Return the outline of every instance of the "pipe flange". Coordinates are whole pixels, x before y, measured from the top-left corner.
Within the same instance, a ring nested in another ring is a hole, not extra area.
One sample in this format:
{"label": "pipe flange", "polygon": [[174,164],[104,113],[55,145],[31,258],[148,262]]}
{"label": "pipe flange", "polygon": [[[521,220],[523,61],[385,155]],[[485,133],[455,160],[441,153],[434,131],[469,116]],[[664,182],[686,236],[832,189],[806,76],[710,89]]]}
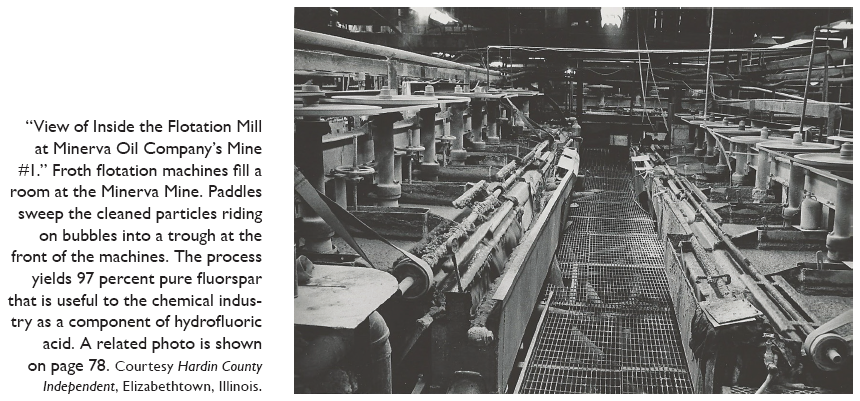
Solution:
{"label": "pipe flange", "polygon": [[413,283],[402,295],[404,299],[416,299],[426,294],[429,290],[433,282],[432,278],[434,274],[430,266],[423,260],[413,256],[402,260],[395,265],[392,273],[399,283],[408,278],[413,279]]}
{"label": "pipe flange", "polygon": [[383,200],[395,200],[401,197],[402,190],[400,184],[377,184],[376,191],[376,198]]}
{"label": "pipe flange", "polygon": [[439,138],[443,141],[452,141],[456,140],[456,137],[451,135],[446,135]]}
{"label": "pipe flange", "polygon": [[844,236],[838,235],[834,232],[830,232],[826,237],[826,247],[828,250],[828,259],[836,261],[846,260],[845,257],[851,256],[853,244],[853,236]]}
{"label": "pipe flange", "polygon": [[342,174],[348,177],[357,176],[366,176],[371,175],[375,173],[375,169],[371,167],[363,166],[339,166],[335,167],[334,171],[339,174]]}
{"label": "pipe flange", "polygon": [[408,147],[398,148],[394,148],[397,150],[409,152],[420,152],[425,150],[425,147],[421,146],[406,146]]}
{"label": "pipe flange", "polygon": [[832,333],[828,333],[816,337],[810,345],[810,356],[812,360],[818,368],[824,371],[836,371],[842,369],[846,361],[846,357],[849,353],[847,342],[842,337]]}

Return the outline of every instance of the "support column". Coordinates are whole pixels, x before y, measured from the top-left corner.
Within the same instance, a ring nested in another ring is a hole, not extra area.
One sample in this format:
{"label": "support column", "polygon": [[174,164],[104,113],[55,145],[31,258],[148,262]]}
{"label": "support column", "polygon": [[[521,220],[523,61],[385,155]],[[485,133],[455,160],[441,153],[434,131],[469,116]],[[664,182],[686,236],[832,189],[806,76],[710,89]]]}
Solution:
{"label": "support column", "polygon": [[581,72],[578,72],[577,76],[576,101],[576,114],[577,120],[582,121],[583,110],[583,106],[585,101],[583,91],[584,93],[584,84],[582,80],[583,77]]}
{"label": "support column", "polygon": [[451,165],[464,165],[467,155],[467,153],[463,146],[464,126],[465,122],[464,117],[464,111],[465,107],[464,103],[453,103],[450,108],[451,116],[450,129],[452,134],[455,138],[452,145],[451,156]]}
{"label": "support column", "polygon": [[853,211],[852,198],[852,185],[841,181],[837,181],[837,196],[835,208],[834,225],[833,231],[829,233],[826,240],[826,244],[828,251],[828,259],[834,261],[851,260],[852,256],[853,237],[852,232]]}
{"label": "support column", "polygon": [[483,109],[484,102],[474,98],[471,102],[471,133],[474,150],[479,151],[483,151],[486,147],[482,137]]}
{"label": "support column", "polygon": [[753,203],[763,203],[766,199],[766,192],[768,188],[770,169],[770,157],[769,153],[759,147],[757,158],[756,183],[752,193]]}
{"label": "support column", "polygon": [[424,148],[423,155],[423,159],[421,165],[421,175],[423,180],[428,181],[438,181],[438,175],[440,166],[436,160],[435,130],[436,130],[435,118],[438,108],[426,108],[419,111],[420,119],[420,136],[421,144]]}
{"label": "support column", "polygon": [[524,117],[529,117],[530,103],[529,98],[525,98],[525,100],[523,100],[521,111]]}
{"label": "support column", "polygon": [[[330,132],[330,125],[325,121],[320,121],[318,117],[308,118],[296,122],[295,149],[295,164],[313,187],[321,193],[325,193],[325,176],[323,158],[322,136]],[[299,228],[300,236],[305,239],[304,248],[308,253],[327,254],[337,252],[331,241],[334,232],[316,212],[306,203],[302,200],[299,204],[300,214]]]}
{"label": "support column", "polygon": [[747,164],[748,162],[748,154],[749,150],[747,144],[741,143],[734,143],[735,155],[735,169],[732,175],[731,184],[741,186],[748,172]]}
{"label": "support column", "polygon": [[[718,162],[716,166],[716,173],[722,175],[728,173],[728,166],[729,162],[728,160],[728,156],[725,151],[725,147],[719,147],[715,146],[715,151],[718,155]],[[717,140],[716,136],[712,134],[713,135],[709,135],[714,138],[715,145]]]}
{"label": "support column", "polygon": [[805,171],[797,163],[791,163],[789,174],[789,184],[787,200],[787,205],[784,209],[782,214],[784,221],[784,226],[790,226],[794,221],[799,213],[803,195],[803,187],[805,180]]}
{"label": "support column", "polygon": [[[821,228],[822,207],[821,203],[817,201],[811,193],[808,193],[801,204],[800,228],[806,230],[817,230]],[[807,172],[805,182],[805,188],[812,188],[812,176]]]}
{"label": "support column", "polygon": [[392,90],[395,95],[399,93],[400,84],[398,75],[397,74],[397,61],[393,59],[389,59],[387,62],[387,73],[388,87]]}
{"label": "support column", "polygon": [[709,133],[706,128],[700,126],[699,130],[700,129],[705,137],[707,149],[706,158],[706,163],[713,163],[715,160],[716,153],[715,155],[716,140],[715,136]]}
{"label": "support column", "polygon": [[487,144],[500,144],[500,138],[498,130],[499,109],[500,105],[497,100],[487,100],[487,111],[486,115],[487,123]]}
{"label": "support column", "polygon": [[[358,144],[359,160],[359,164],[367,163],[374,160],[375,156],[374,151],[374,144],[373,140],[372,135],[364,135],[359,138]],[[360,139],[364,139],[363,141]]]}
{"label": "support column", "polygon": [[403,151],[399,151],[395,149],[394,154],[394,184],[402,183],[404,178],[403,169],[404,162],[403,157],[407,156],[407,152]]}
{"label": "support column", "polygon": [[347,208],[347,193],[346,176],[339,174],[334,176],[334,191],[335,199],[336,203],[345,209]]}
{"label": "support column", "polygon": [[384,206],[395,207],[399,206],[399,199],[401,195],[401,187],[399,178],[395,183],[394,168],[394,150],[393,125],[395,121],[401,118],[400,113],[394,114],[389,113],[373,117],[373,124],[372,129],[374,140],[375,159],[377,163],[377,175],[376,197],[378,206]]}
{"label": "support column", "polygon": [[705,142],[706,142],[704,129],[700,126],[695,126],[695,127],[691,125],[690,129],[695,131],[696,142],[696,146],[694,150],[694,155],[698,157],[702,157],[706,156],[706,147]]}

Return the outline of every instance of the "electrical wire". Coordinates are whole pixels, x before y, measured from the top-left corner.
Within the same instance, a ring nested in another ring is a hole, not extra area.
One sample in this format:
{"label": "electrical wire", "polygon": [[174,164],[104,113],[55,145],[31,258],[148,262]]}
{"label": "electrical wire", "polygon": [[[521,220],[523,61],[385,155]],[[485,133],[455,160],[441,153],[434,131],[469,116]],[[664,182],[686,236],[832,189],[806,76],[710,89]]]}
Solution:
{"label": "electrical wire", "polygon": [[[663,119],[664,125],[668,131],[669,126],[663,111],[662,103],[660,99],[659,89],[656,78],[653,72],[652,61],[651,63],[650,53],[648,53],[648,71],[650,72],[654,82],[655,88],[655,92],[657,93],[658,111]],[[648,49],[647,34],[643,29],[643,37],[646,49],[646,52]],[[658,131],[655,128],[654,131]],[[647,80],[647,73],[646,78]]]}
{"label": "electrical wire", "polygon": [[645,86],[646,79],[643,78],[641,66],[642,66],[641,49],[639,39],[639,27],[638,8],[636,11],[637,16],[636,21],[636,25],[637,49],[641,51],[637,53],[638,63],[637,68],[639,73],[640,79],[640,87],[642,95],[643,109],[642,116],[640,117],[640,121],[644,121],[646,117],[649,124],[654,131],[654,125],[651,120],[649,113],[645,113],[645,106],[647,103],[647,99],[646,95]]}
{"label": "electrical wire", "polygon": [[710,27],[709,44],[707,61],[706,82],[705,89],[704,112],[704,118],[707,119],[708,107],[708,97],[709,87],[707,84],[710,80],[710,72],[712,49],[713,36],[714,20],[714,9],[712,6],[711,11],[711,18]]}

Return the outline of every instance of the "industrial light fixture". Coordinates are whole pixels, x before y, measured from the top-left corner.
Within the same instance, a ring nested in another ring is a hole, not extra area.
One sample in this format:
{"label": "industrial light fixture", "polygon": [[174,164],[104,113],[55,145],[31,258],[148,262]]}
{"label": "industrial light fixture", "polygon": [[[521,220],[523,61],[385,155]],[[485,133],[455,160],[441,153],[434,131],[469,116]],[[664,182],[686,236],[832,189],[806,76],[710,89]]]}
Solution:
{"label": "industrial light fixture", "polygon": [[769,46],[776,45],[778,44],[774,38],[772,37],[766,36],[762,36],[757,38],[752,42],[752,45],[765,46]]}
{"label": "industrial light fixture", "polygon": [[428,7],[411,7],[420,17],[426,16],[430,19],[438,23],[445,25],[453,23],[460,22],[458,20],[439,10],[434,8]]}
{"label": "industrial light fixture", "polygon": [[601,13],[601,20],[604,28],[610,25],[614,25],[616,29],[621,26],[624,9],[623,7],[601,7],[600,11]]}

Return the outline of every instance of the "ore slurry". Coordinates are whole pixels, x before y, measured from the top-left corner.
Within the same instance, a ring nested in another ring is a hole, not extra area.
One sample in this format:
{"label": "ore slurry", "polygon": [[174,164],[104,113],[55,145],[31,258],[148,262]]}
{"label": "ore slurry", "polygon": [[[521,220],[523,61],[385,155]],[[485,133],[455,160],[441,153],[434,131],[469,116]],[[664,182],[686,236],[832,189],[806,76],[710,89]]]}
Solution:
{"label": "ore slurry", "polygon": [[536,334],[534,343],[515,389],[516,393],[598,393],[602,394],[641,393],[692,393],[692,386],[669,293],[662,257],[662,248],[649,215],[634,203],[631,183],[632,175],[626,166],[607,164],[608,149],[587,149],[583,154],[581,169],[586,170],[585,193],[573,193],[569,227],[564,232],[557,254],[567,288],[551,286],[546,291],[553,291],[550,308]]}

